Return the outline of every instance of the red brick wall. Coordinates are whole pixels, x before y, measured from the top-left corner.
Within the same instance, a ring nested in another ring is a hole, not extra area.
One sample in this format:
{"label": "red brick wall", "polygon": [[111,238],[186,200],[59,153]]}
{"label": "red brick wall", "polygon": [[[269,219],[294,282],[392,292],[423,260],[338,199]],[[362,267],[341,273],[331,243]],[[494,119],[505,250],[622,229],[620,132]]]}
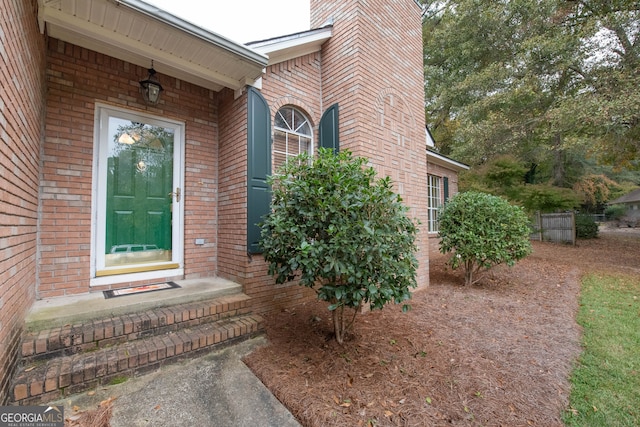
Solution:
{"label": "red brick wall", "polygon": [[[293,284],[275,285],[275,280],[267,274],[267,266],[261,255],[248,256],[246,250],[246,217],[247,153],[246,92],[239,99],[234,99],[232,92],[227,91],[221,96],[220,109],[220,169],[219,210],[220,219],[219,234],[218,274],[243,284],[245,293],[252,297],[252,309],[261,312],[281,309],[300,302],[316,295],[311,291]],[[317,136],[317,122],[321,114],[319,92],[320,59],[317,53],[268,67],[264,76],[262,93],[270,107],[272,120],[279,108],[285,105],[292,105],[303,111],[311,121]]]}
{"label": "red brick wall", "polygon": [[310,121],[314,130],[314,141],[317,149],[317,140],[318,122],[323,112],[322,108],[330,105],[322,105],[321,92],[321,54],[318,52],[269,66],[263,76],[263,87],[261,92],[269,104],[271,111],[272,123],[277,111],[282,107],[288,105],[293,106],[302,111]]}
{"label": "red brick wall", "polygon": [[6,402],[9,383],[18,352],[21,331],[26,313],[35,299],[36,268],[36,244],[38,197],[38,172],[42,134],[41,126],[44,109],[44,78],[43,71],[45,58],[43,37],[39,33],[36,18],[36,1],[9,0],[3,2],[0,12],[0,187],[0,312],[0,405]]}
{"label": "red brick wall", "polygon": [[[262,93],[269,105],[271,111],[272,125],[277,111],[284,106],[293,106],[303,112],[310,121],[314,132],[314,145],[317,150],[318,125],[322,112],[321,87],[321,53],[314,53],[297,58],[268,66],[263,78]],[[248,266],[248,275],[245,284],[245,292],[253,297],[253,303],[257,310],[262,311],[282,309],[315,297],[315,292],[294,283],[275,285],[275,279],[267,274],[267,266],[261,256],[254,256]]]}
{"label": "red brick wall", "polygon": [[[217,217],[217,174],[218,162],[217,93],[162,74],[162,69],[157,72],[164,89],[160,103],[154,107],[146,106],[140,94],[138,81],[147,76],[147,69],[54,39],[48,41],[47,83],[48,87],[44,153],[41,188],[40,268],[38,298],[89,292],[90,274],[91,200],[94,139],[94,115],[97,102],[185,122],[185,186],[182,190],[185,215],[185,277],[192,278],[211,276],[216,273]],[[195,238],[205,238],[205,245],[195,245]]]}
{"label": "red brick wall", "polygon": [[337,102],[340,106],[340,129],[341,147],[350,149],[356,155],[368,157],[377,169],[380,176],[390,176],[395,183],[396,190],[411,209],[410,214],[421,221],[418,281],[420,285],[428,285],[428,236],[426,224],[428,202],[427,197],[422,46],[422,33],[420,9],[413,0],[373,0],[366,3],[354,0],[311,0],[311,28],[319,26],[329,18],[333,18],[333,36],[322,48],[322,93],[325,106]]}
{"label": "red brick wall", "polygon": [[218,275],[243,284],[246,276],[247,261],[246,233],[247,211],[247,152],[248,148],[247,135],[247,96],[246,92],[240,97],[234,100],[234,93],[228,89],[220,93],[219,118],[219,183],[218,206],[219,216]]}

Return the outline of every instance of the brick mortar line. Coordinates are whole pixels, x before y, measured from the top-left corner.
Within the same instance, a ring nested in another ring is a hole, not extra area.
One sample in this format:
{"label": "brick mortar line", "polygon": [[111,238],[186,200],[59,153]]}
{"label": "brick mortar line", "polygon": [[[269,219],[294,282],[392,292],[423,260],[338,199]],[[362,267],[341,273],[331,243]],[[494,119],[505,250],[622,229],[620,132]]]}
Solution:
{"label": "brick mortar line", "polygon": [[57,356],[76,352],[74,348],[80,351],[91,350],[91,343],[97,343],[96,347],[100,347],[100,342],[106,342],[106,345],[116,343],[117,340],[126,341],[137,338],[137,334],[148,332],[160,327],[181,326],[189,322],[197,322],[188,326],[193,326],[204,323],[217,321],[225,317],[248,314],[250,310],[249,305],[249,299],[243,295],[236,298],[228,296],[204,302],[182,304],[171,307],[162,307],[139,313],[126,314],[110,318],[106,318],[86,324],[67,325],[24,334],[21,346],[23,361],[47,359],[48,355]]}
{"label": "brick mortar line", "polygon": [[163,365],[202,353],[222,345],[244,338],[248,338],[263,331],[263,320],[259,315],[249,314],[232,319],[225,319],[215,324],[209,323],[191,331],[187,329],[166,335],[159,335],[132,342],[127,342],[117,347],[99,350],[93,353],[73,355],[51,361],[28,372],[21,372],[12,385],[12,403],[22,405],[53,400],[88,389],[94,386],[107,385],[114,379],[119,377],[140,375],[154,370]]}

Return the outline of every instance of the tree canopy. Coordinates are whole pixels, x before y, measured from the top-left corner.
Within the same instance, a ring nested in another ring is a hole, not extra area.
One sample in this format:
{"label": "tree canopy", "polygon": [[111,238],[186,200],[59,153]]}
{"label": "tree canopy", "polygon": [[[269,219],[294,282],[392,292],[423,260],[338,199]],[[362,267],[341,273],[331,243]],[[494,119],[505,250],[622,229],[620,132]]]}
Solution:
{"label": "tree canopy", "polygon": [[[517,157],[528,168],[525,172],[529,184],[548,183],[561,187],[571,187],[593,171],[590,167],[594,161],[613,165],[617,168],[640,169],[640,45],[640,4],[635,0],[505,0],[490,2],[479,0],[423,0],[426,118],[441,152],[472,165],[480,165],[497,156],[508,153]],[[637,173],[635,185],[640,184]]]}

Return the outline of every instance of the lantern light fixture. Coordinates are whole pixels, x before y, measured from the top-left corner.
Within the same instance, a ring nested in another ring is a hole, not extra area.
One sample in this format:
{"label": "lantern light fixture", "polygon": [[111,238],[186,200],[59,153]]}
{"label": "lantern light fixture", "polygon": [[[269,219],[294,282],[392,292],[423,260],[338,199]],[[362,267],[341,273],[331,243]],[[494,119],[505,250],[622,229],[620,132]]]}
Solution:
{"label": "lantern light fixture", "polygon": [[144,99],[146,103],[152,105],[156,105],[159,101],[160,97],[160,93],[163,89],[156,75],[156,71],[153,67],[153,60],[151,66],[148,70],[148,75],[147,79],[140,81],[141,91]]}

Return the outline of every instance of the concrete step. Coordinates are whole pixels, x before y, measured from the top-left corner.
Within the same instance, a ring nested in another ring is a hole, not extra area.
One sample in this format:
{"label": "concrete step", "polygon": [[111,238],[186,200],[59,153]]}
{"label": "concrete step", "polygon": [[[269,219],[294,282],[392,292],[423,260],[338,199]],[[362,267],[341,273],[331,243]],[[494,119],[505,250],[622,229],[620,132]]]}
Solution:
{"label": "concrete step", "polygon": [[126,296],[106,299],[102,292],[92,292],[88,294],[74,295],[45,299],[36,301],[27,316],[25,328],[30,331],[46,329],[58,326],[73,325],[95,319],[112,317],[125,314],[136,313],[154,308],[172,306],[197,301],[208,300],[224,296],[242,293],[242,286],[235,282],[217,277],[204,278],[173,281],[181,288],[135,294]]}
{"label": "concrete step", "polygon": [[[254,336],[263,330],[263,321],[260,316],[249,314],[238,314],[232,317],[223,317],[212,322],[190,325],[189,321],[197,319],[196,313],[187,316],[187,311],[181,311],[181,319],[189,318],[184,328],[144,337],[133,331],[133,327],[142,323],[131,321],[126,329],[130,331],[129,339],[135,333],[135,339],[120,342],[113,345],[101,348],[96,344],[91,351],[84,351],[40,360],[32,359],[30,364],[23,364],[14,377],[10,399],[12,405],[36,405],[46,403],[101,386],[116,383],[127,377],[136,376],[154,371],[166,364],[197,356],[229,344]],[[121,329],[124,337],[125,326],[124,322],[109,323],[105,328],[104,320],[99,327],[93,329],[94,340],[102,331],[109,330],[114,334]],[[82,328],[83,334],[72,335],[85,342],[85,328]],[[41,346],[54,341],[43,338]],[[37,340],[31,344],[34,353],[38,344]],[[155,323],[157,319],[148,319],[149,324]]]}

